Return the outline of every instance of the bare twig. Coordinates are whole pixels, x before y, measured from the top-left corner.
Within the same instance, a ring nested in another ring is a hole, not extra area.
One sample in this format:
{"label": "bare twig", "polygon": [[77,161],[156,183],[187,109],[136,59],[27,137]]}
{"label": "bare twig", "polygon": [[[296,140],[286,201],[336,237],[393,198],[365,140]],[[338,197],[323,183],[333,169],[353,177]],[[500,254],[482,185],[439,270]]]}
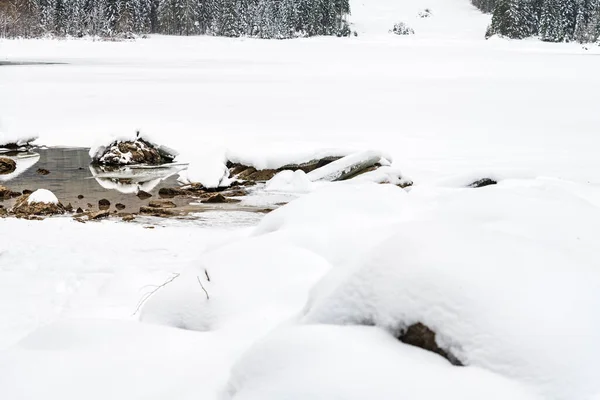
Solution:
{"label": "bare twig", "polygon": [[209,283],[211,280],[209,276],[208,272],[205,268],[204,272],[205,270],[205,274]]}
{"label": "bare twig", "polygon": [[[174,275],[162,284],[157,286],[151,291],[143,295],[139,302],[138,303],[135,312],[131,315],[134,316],[138,313],[145,302],[153,295],[159,290],[175,280],[175,279],[179,277],[180,275],[179,273],[175,273]],[[153,285],[148,285],[144,287],[155,286]]]}
{"label": "bare twig", "polygon": [[209,296],[208,292],[207,292],[202,283],[198,275],[197,277],[198,283],[199,283],[203,291],[205,292],[207,299],[208,300],[210,299]]}

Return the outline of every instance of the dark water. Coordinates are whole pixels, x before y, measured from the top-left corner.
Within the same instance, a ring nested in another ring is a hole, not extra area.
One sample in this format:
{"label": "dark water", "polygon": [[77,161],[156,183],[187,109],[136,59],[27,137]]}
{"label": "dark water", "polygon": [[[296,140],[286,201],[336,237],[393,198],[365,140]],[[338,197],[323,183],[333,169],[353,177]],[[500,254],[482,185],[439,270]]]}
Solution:
{"label": "dark water", "polygon": [[[184,166],[173,166],[143,169],[139,168],[126,168],[116,172],[108,172],[91,169],[90,164],[91,160],[88,153],[89,149],[81,148],[49,148],[45,149],[35,149],[28,153],[7,153],[0,156],[9,156],[17,161],[17,172],[7,175],[0,175],[0,184],[5,186],[14,191],[33,190],[43,188],[52,191],[64,205],[70,203],[75,207],[98,209],[98,200],[107,198],[111,203],[111,209],[115,209],[114,204],[121,203],[127,206],[124,212],[137,212],[140,206],[147,205],[150,200],[158,198],[158,190],[163,187],[179,186],[177,180],[177,173]],[[153,195],[150,199],[140,200],[136,195],[139,188]],[[45,169],[51,173],[45,175],[39,174],[37,169]],[[180,200],[173,200],[180,205],[187,204],[188,200]],[[83,195],[84,199],[78,199],[78,195]],[[88,203],[94,206],[89,208]]]}

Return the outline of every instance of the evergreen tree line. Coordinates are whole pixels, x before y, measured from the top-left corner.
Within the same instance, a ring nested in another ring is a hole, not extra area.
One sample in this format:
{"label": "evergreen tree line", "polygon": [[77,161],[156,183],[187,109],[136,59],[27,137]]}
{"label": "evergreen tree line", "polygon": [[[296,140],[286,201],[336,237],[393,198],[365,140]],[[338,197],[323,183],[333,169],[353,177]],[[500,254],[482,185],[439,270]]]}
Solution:
{"label": "evergreen tree line", "polygon": [[348,0],[0,0],[0,37],[37,37],[47,35],[81,37],[85,36],[122,37],[152,33],[175,35],[193,35],[206,34],[231,37],[246,36],[265,38],[290,38],[300,36],[329,35],[348,35],[350,31],[345,19],[350,12]]}
{"label": "evergreen tree line", "polygon": [[497,34],[510,38],[519,39],[533,36],[537,36],[542,40],[551,42],[576,41],[583,43],[599,41],[600,33],[600,0],[472,0],[473,4],[485,12],[493,12],[492,21],[486,33],[487,37]]}

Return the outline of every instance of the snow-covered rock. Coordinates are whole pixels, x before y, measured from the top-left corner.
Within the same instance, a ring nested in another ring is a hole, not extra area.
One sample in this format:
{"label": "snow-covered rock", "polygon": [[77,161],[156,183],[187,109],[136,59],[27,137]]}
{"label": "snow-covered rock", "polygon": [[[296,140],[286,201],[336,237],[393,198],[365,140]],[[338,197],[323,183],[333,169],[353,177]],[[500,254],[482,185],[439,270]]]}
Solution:
{"label": "snow-covered rock", "polygon": [[347,179],[358,174],[362,171],[379,163],[390,164],[390,160],[383,159],[383,153],[376,151],[365,151],[358,153],[352,154],[335,161],[327,165],[317,169],[307,174],[309,180],[313,181],[318,181],[322,180],[327,181],[337,181]]}
{"label": "snow-covered rock", "polygon": [[94,163],[105,165],[125,165],[140,164],[157,165],[172,162],[178,154],[175,150],[152,142],[147,136],[142,135],[138,132],[135,137],[122,137],[113,139],[108,145],[101,145],[91,148],[89,153]]}
{"label": "snow-covered rock", "polygon": [[17,201],[11,211],[18,216],[36,216],[45,215],[62,214],[66,211],[63,206],[52,192],[46,189],[39,189],[30,194],[21,196]]}
{"label": "snow-covered rock", "polygon": [[307,193],[314,189],[314,185],[312,181],[308,179],[307,175],[304,171],[300,170],[293,171],[289,170],[285,170],[280,172],[267,182],[265,190],[269,191],[297,193]]}
{"label": "snow-covered rock", "polygon": [[305,249],[288,244],[266,241],[261,238],[251,238],[224,246],[203,255],[194,265],[182,271],[181,274],[148,298],[141,311],[140,316],[141,321],[192,330],[211,331],[236,327],[246,330],[248,335],[256,330],[262,335],[282,320],[288,318],[290,309],[300,310],[307,299],[308,290],[329,270],[330,266],[323,258]]}
{"label": "snow-covered rock", "polygon": [[528,388],[501,376],[477,367],[455,368],[436,355],[405,345],[377,327],[317,325],[287,326],[279,329],[254,345],[234,366],[226,389],[225,398],[234,400],[323,399],[362,400],[367,399],[401,399],[424,400],[442,399],[453,400],[518,400],[542,400]]}
{"label": "snow-covered rock", "polygon": [[4,154],[0,153],[0,157],[11,159],[15,162],[16,166],[15,170],[13,172],[6,174],[0,174],[0,182],[7,182],[17,177],[26,171],[37,163],[40,159],[40,155],[36,153],[30,152],[20,152],[16,155],[10,154],[12,155]]}

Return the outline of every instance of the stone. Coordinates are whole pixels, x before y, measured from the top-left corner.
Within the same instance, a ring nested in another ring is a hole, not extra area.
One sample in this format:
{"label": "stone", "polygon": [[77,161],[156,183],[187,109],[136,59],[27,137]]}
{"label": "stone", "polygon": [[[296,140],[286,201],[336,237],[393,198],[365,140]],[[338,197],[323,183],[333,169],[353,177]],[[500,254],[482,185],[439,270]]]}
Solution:
{"label": "stone", "polygon": [[85,197],[81,194],[76,197],[80,200],[84,198]]}
{"label": "stone", "polygon": [[23,190],[22,194],[25,195],[27,195],[33,193],[33,191],[28,189],[24,189],[26,190]]}
{"label": "stone", "polygon": [[150,201],[149,206],[149,207],[156,208],[175,208],[176,204],[170,201],[166,200],[153,200],[155,201]]}
{"label": "stone", "polygon": [[128,165],[137,164],[158,165],[172,162],[175,158],[177,153],[170,149],[152,143],[138,136],[135,140],[123,141],[114,141],[105,148],[101,153],[94,156],[93,161],[95,164],[106,165]]}
{"label": "stone", "polygon": [[79,214],[83,213],[85,211],[80,207],[79,206],[76,210],[76,213]]}
{"label": "stone", "polygon": [[122,220],[126,222],[129,222],[134,220],[135,218],[136,217],[131,214],[126,215],[122,216]]}
{"label": "stone", "polygon": [[436,341],[436,333],[432,331],[429,327],[421,323],[417,323],[412,325],[411,325],[400,333],[398,339],[404,343],[433,352],[447,359],[452,365],[459,366],[465,366],[462,362],[448,350],[445,350],[439,347]]}
{"label": "stone", "polygon": [[106,210],[99,210],[101,211],[94,212],[89,214],[88,217],[89,220],[98,220],[108,218],[110,215],[110,211]]}
{"label": "stone", "polygon": [[137,194],[137,197],[142,200],[148,199],[149,198],[153,196],[149,193],[142,190],[139,190]]}
{"label": "stone", "polygon": [[219,193],[218,193],[202,200],[201,199],[201,203],[209,204],[228,203],[236,203],[241,201],[242,200],[234,199],[229,199]]}
{"label": "stone", "polygon": [[248,176],[249,176],[257,171],[256,168],[252,167],[248,167],[245,169],[237,175],[237,178],[242,180],[246,180]]}
{"label": "stone", "polygon": [[467,187],[472,188],[479,188],[492,185],[496,185],[498,183],[497,181],[490,178],[483,178],[478,180],[471,183],[472,184],[467,185]]}
{"label": "stone", "polygon": [[109,200],[105,199],[101,199],[100,201],[99,199],[98,205],[100,210],[107,210],[109,209],[111,204]]}
{"label": "stone", "polygon": [[343,157],[340,156],[329,156],[299,164],[292,164],[286,165],[278,169],[279,171],[286,170],[301,170],[308,173],[318,168],[320,168]]}
{"label": "stone", "polygon": [[161,188],[158,193],[161,198],[172,198],[176,196],[183,196],[192,195],[191,191],[185,189],[177,188]]}
{"label": "stone", "polygon": [[267,169],[263,170],[258,170],[251,174],[246,177],[245,179],[250,181],[261,182],[265,182],[269,180],[279,172],[281,172],[276,169]]}
{"label": "stone", "polygon": [[65,211],[68,212],[73,212],[73,207],[71,203],[68,203],[65,207]]}
{"label": "stone", "polygon": [[28,201],[30,195],[25,195],[18,199],[13,208],[12,211],[16,216],[25,217],[32,216],[64,214],[65,210],[64,206],[59,202],[58,204],[48,203],[33,203],[29,204]]}
{"label": "stone", "polygon": [[172,211],[168,209],[142,206],[143,207],[140,207],[139,213],[145,215],[149,215],[159,217],[163,217],[172,216],[176,214]]}
{"label": "stone", "polygon": [[0,157],[0,175],[4,175],[9,174],[15,171],[16,169],[16,163],[13,159],[5,157]]}
{"label": "stone", "polygon": [[21,196],[21,193],[12,191],[4,186],[0,185],[0,200],[6,200],[17,197]]}
{"label": "stone", "polygon": [[120,211],[125,209],[127,207],[124,204],[120,203],[116,203],[115,206],[116,209]]}
{"label": "stone", "polygon": [[40,175],[45,175],[43,176],[50,174],[50,171],[46,169],[40,168],[38,168],[36,172]]}

